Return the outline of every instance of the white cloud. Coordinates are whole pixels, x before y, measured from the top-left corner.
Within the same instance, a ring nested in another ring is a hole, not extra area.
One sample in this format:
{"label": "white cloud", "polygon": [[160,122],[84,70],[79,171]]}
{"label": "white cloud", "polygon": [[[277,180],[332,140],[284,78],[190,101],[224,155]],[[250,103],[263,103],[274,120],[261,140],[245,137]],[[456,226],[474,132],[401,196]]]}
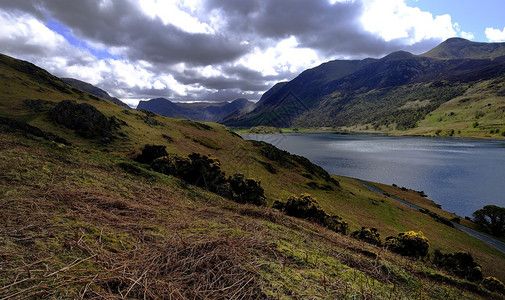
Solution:
{"label": "white cloud", "polygon": [[62,63],[62,59],[69,60],[78,60],[83,61],[91,59],[89,53],[76,49],[66,41],[64,37],[52,31],[48,28],[39,20],[28,14],[19,14],[17,15],[9,14],[0,10],[0,51],[15,57],[20,57],[32,59],[32,62],[36,63],[40,62],[45,63],[45,67],[59,67]]}
{"label": "white cloud", "polygon": [[454,23],[453,26],[454,29],[460,37],[470,40],[473,40],[475,37],[473,33],[472,32],[468,32],[462,31],[460,26],[458,23]]}
{"label": "white cloud", "polygon": [[189,33],[214,33],[214,30],[207,24],[200,22],[200,20],[192,14],[196,11],[197,3],[194,1],[190,2],[180,1],[152,0],[141,0],[138,4],[143,11],[153,19],[157,17],[161,19],[165,25],[167,24],[171,24]]}
{"label": "white cloud", "polygon": [[262,49],[257,47],[250,53],[241,58],[237,63],[247,68],[261,73],[265,76],[272,75],[274,76],[283,73],[296,73],[321,62],[315,50],[307,48],[298,48],[298,43],[296,37],[291,36],[266,49]]}
{"label": "white cloud", "polygon": [[486,28],[485,32],[487,39],[491,42],[505,42],[505,26],[503,30],[501,30],[493,28]]}
{"label": "white cloud", "polygon": [[411,45],[426,39],[437,38],[443,40],[456,35],[452,24],[450,15],[443,15],[434,17],[431,13],[423,11],[416,7],[411,7],[407,6],[404,0],[392,0],[388,1],[372,0],[364,0],[365,6],[361,21],[365,29],[370,32],[377,34],[387,41],[398,39],[404,39]]}
{"label": "white cloud", "polygon": [[[130,90],[140,91],[145,90],[162,90],[168,95],[172,93],[176,95],[185,96],[187,88],[176,81],[172,75],[163,73],[156,73],[149,70],[153,65],[145,61],[133,62],[123,59],[98,59],[92,55],[85,49],[81,49],[68,43],[64,37],[52,31],[40,21],[29,14],[15,15],[0,11],[0,52],[19,58],[28,60],[60,77],[72,77],[102,87],[114,96],[122,98],[137,97]],[[127,101],[132,105],[136,105],[136,102]]]}

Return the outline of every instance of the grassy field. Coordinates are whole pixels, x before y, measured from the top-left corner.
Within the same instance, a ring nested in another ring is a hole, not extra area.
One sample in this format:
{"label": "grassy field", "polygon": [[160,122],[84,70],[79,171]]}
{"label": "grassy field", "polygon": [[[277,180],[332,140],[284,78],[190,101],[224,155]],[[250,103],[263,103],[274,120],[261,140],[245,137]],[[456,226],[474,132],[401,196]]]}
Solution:
{"label": "grassy field", "polygon": [[[308,193],[314,196],[326,213],[341,216],[354,231],[364,226],[377,228],[383,238],[407,230],[423,231],[430,241],[430,253],[437,249],[447,252],[468,250],[482,266],[484,276],[493,275],[505,282],[505,255],[485,244],[389,198],[371,192],[354,179],[336,176],[340,186],[330,183],[321,171],[303,159],[270,147],[246,141],[222,125],[167,118],[142,111],[128,110],[69,87],[50,75],[20,62],[2,58],[4,62],[0,65],[0,84],[5,92],[0,95],[0,115],[25,122],[66,139],[70,145],[54,142],[8,126],[0,125],[0,262],[0,298],[110,298],[237,299],[242,298],[279,299],[423,299],[452,299],[501,298],[499,294],[492,294],[479,284],[460,279],[435,267],[427,260],[411,259],[329,230],[314,223],[290,217],[272,208],[238,204],[208,191],[188,184],[177,178],[152,171],[149,166],[133,161],[145,144],[164,145],[169,153],[185,155],[195,152],[218,158],[226,175],[241,173],[261,181],[269,206],[276,200],[286,201],[289,196]],[[84,138],[73,130],[53,122],[47,111],[64,98],[90,104],[106,116],[116,118],[122,125],[115,129],[113,139],[105,143],[98,138]],[[401,194],[401,188],[382,187],[411,201],[426,201]],[[38,101],[43,107],[28,106],[26,99]]]}
{"label": "grassy field", "polygon": [[[5,158],[0,165],[2,173],[0,189],[2,222],[0,251],[3,259],[0,275],[0,293],[3,297],[20,296],[63,298],[128,296],[132,298],[153,297],[198,298],[217,298],[228,299],[234,296],[284,299],[317,297],[352,299],[356,297],[378,299],[426,297],[436,299],[474,299],[480,296],[466,290],[469,284],[446,275],[422,261],[405,258],[385,250],[330,231],[315,224],[286,216],[272,209],[237,204],[201,189],[190,186],[174,178],[146,170],[124,158],[106,153],[56,145],[45,141],[31,140],[1,134],[0,153]],[[120,163],[131,163],[143,171],[136,175],[125,173]],[[450,279],[448,284],[440,284],[433,281],[437,273]],[[360,190],[350,178],[341,182],[347,188]],[[470,289],[482,292],[478,286],[469,285]]]}

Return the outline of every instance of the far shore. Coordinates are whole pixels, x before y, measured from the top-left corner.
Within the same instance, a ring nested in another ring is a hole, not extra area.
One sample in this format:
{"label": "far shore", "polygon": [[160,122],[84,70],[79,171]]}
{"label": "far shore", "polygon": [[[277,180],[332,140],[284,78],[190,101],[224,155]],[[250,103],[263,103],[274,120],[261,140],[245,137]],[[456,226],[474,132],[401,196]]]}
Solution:
{"label": "far shore", "polygon": [[375,135],[398,136],[408,136],[431,137],[442,137],[484,139],[504,140],[505,136],[501,135],[491,135],[481,131],[471,131],[449,132],[442,132],[437,129],[431,129],[419,130],[416,128],[404,131],[398,130],[380,131],[382,130],[371,130],[347,128],[318,127],[312,128],[281,128],[262,126],[247,128],[241,128],[231,129],[238,134],[273,134],[296,133],[323,133],[348,134],[362,134]]}

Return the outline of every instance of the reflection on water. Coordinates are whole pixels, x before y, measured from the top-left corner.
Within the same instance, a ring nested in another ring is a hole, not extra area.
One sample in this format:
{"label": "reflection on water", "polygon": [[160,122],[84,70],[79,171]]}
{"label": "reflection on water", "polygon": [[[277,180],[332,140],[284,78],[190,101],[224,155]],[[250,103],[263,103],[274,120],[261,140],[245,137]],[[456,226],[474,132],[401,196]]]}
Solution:
{"label": "reflection on water", "polygon": [[447,138],[409,137],[392,137],[373,135],[344,135],[328,133],[309,133],[306,134],[256,135],[243,135],[244,138],[264,141],[295,154],[305,156],[331,173],[389,184],[395,184],[418,190],[423,190],[431,199],[440,204],[445,209],[463,216],[469,216],[474,211],[489,203],[505,207],[505,141]]}

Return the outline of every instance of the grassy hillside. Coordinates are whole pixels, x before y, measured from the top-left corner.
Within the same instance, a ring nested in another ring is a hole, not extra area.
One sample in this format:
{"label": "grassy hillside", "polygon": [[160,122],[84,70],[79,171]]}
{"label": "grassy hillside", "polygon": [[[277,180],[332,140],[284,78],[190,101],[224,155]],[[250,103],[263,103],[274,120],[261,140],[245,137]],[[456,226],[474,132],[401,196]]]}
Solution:
{"label": "grassy hillside", "polygon": [[[452,299],[501,298],[499,294],[489,292],[480,284],[461,279],[434,266],[429,260],[408,258],[330,230],[312,222],[288,216],[275,209],[236,203],[174,177],[152,171],[149,166],[132,161],[146,144],[164,145],[169,153],[183,155],[195,152],[218,158],[226,175],[238,173],[261,181],[269,206],[276,200],[284,202],[293,194],[308,193],[315,197],[326,214],[341,216],[353,232],[364,226],[377,228],[383,238],[407,230],[423,231],[430,243],[430,254],[437,248],[444,252],[469,251],[481,266],[485,276],[493,275],[505,282],[505,255],[489,246],[387,197],[370,192],[354,179],[335,176],[331,181],[328,174],[305,159],[264,144],[244,140],[221,125],[168,118],[141,111],[131,111],[68,86],[58,79],[32,65],[2,56],[0,63],[0,116],[14,121],[0,123],[0,258],[0,298],[80,298],[269,299],[356,299],[411,299],[415,298]],[[112,124],[107,132],[86,137],[81,131],[56,123],[54,109],[62,99],[93,105]],[[39,127],[43,134],[38,134],[33,128],[23,124]]]}
{"label": "grassy hillside", "polygon": [[[351,126],[342,126],[341,129],[365,132],[379,132],[398,135],[416,135],[439,136],[469,137],[501,139],[505,138],[505,76],[492,80],[484,80],[467,86],[463,85],[459,88],[465,92],[450,97],[439,103],[438,107],[425,115],[418,113],[429,108],[434,102],[427,92],[422,96],[410,99],[415,94],[409,94],[409,97],[401,98],[404,103],[398,113],[392,113],[380,120],[365,122]],[[411,122],[415,122],[413,128],[403,128]],[[438,93],[437,97],[442,96]]]}

